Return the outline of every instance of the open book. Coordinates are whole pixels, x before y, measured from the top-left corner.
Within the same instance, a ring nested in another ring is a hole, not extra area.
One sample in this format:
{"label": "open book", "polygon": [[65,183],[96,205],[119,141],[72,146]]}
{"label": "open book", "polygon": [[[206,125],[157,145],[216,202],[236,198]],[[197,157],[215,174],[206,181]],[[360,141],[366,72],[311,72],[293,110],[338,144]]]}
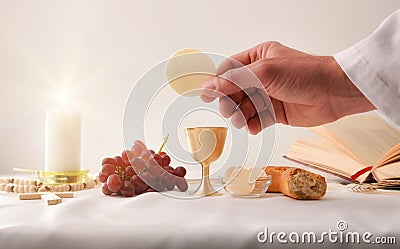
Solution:
{"label": "open book", "polygon": [[400,133],[386,122],[377,116],[356,115],[343,118],[335,122],[320,126],[309,128],[325,139],[312,138],[302,139],[296,139],[291,146],[286,157],[292,160],[318,169],[341,177],[354,182],[380,182],[388,180],[400,180]]}

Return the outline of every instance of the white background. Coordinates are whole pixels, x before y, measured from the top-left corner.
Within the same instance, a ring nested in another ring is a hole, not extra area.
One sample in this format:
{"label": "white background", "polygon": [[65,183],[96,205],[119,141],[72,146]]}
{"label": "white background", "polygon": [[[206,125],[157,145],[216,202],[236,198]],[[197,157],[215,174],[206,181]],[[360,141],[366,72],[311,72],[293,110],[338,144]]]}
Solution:
{"label": "white background", "polygon": [[[125,102],[135,81],[152,66],[167,58],[175,51],[182,48],[191,47],[205,51],[228,55],[267,40],[277,40],[289,46],[312,53],[328,55],[336,53],[350,46],[369,35],[383,19],[400,7],[399,0],[338,0],[322,1],[318,0],[278,1],[214,1],[210,0],[194,1],[142,1],[0,1],[0,173],[10,173],[13,167],[44,169],[44,130],[46,109],[58,106],[57,93],[60,89],[69,88],[72,105],[83,112],[82,166],[94,170],[99,168],[100,161],[104,156],[119,154],[123,147],[122,136],[122,119]],[[288,148],[281,145],[293,138],[295,128],[278,126],[277,147],[273,158],[280,158]]]}

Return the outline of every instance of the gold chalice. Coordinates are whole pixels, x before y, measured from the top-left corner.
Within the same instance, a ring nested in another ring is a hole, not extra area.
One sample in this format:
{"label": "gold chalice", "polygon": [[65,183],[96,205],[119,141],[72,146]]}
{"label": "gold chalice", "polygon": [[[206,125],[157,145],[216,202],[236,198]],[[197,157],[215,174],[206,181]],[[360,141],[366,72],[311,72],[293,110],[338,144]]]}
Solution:
{"label": "gold chalice", "polygon": [[212,196],[221,195],[212,186],[209,179],[209,170],[210,164],[218,159],[221,155],[224,147],[227,131],[227,127],[195,127],[191,128],[186,128],[186,134],[187,140],[191,154],[192,158],[196,161],[200,163],[202,167],[202,177],[200,185],[196,191],[192,193],[192,195],[201,196]]}

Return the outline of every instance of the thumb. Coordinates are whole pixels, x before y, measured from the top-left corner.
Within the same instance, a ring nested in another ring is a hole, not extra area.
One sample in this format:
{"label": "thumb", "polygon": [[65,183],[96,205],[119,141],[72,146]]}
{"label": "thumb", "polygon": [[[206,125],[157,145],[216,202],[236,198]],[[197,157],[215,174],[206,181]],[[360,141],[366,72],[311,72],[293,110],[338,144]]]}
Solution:
{"label": "thumb", "polygon": [[267,65],[267,60],[260,60],[246,66],[241,67],[232,69],[207,81],[202,84],[202,88],[203,92],[201,97],[203,101],[207,102],[211,102],[216,98],[231,95],[241,91],[244,91],[249,88],[264,88],[262,83],[260,79],[265,79],[264,72],[263,72]]}

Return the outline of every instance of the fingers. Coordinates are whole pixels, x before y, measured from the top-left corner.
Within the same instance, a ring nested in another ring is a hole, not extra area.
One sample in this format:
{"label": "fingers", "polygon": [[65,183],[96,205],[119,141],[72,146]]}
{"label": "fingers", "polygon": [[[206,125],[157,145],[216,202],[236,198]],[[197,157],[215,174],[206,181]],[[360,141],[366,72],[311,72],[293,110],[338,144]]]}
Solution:
{"label": "fingers", "polygon": [[261,43],[251,48],[238,53],[226,59],[218,66],[217,71],[217,76],[226,72],[226,71],[245,66],[253,63],[261,59],[277,57],[279,53],[275,53],[271,52],[272,50],[277,51],[285,51],[285,53],[298,53],[300,52],[284,46],[278,42],[274,41],[269,41],[267,42]]}
{"label": "fingers", "polygon": [[228,71],[233,69],[242,67],[248,64],[249,63],[245,64],[240,61],[236,59],[235,60],[235,55],[233,56],[228,58],[222,61],[220,65],[217,68],[217,72],[216,70],[217,75],[220,75]]}
{"label": "fingers", "polygon": [[258,128],[262,127],[263,128],[268,126],[275,122],[273,114],[270,122],[264,125],[263,120],[259,120],[256,123],[258,115],[268,109],[268,113],[273,113],[273,109],[268,96],[265,91],[259,89],[256,91],[254,91],[250,94],[246,94],[245,92],[241,92],[241,94],[236,94],[230,97],[224,97],[220,98],[220,111],[222,115],[226,118],[232,117],[231,118],[232,125],[236,128],[240,129],[247,126],[248,130],[256,134]]}
{"label": "fingers", "polygon": [[255,135],[262,131],[264,129],[274,124],[275,124],[275,120],[273,114],[270,109],[269,110],[268,108],[263,111],[257,114],[248,121],[247,126],[248,131],[250,134]]}
{"label": "fingers", "polygon": [[217,75],[220,75],[228,71],[233,69],[242,67],[252,63],[253,62],[250,55],[255,53],[251,51],[253,51],[257,49],[254,47],[236,54],[228,58],[227,58],[218,66],[217,71]]}
{"label": "fingers", "polygon": [[215,98],[214,97],[210,97],[204,94],[203,93],[200,97],[203,102],[208,103],[212,102]]}
{"label": "fingers", "polygon": [[203,92],[201,97],[203,101],[208,102],[212,102],[215,98],[222,97],[232,95],[238,92],[252,88],[263,88],[262,82],[260,81],[261,77],[265,78],[263,70],[267,68],[269,63],[260,61],[244,67],[242,67],[233,69],[226,72],[203,83],[202,88]]}
{"label": "fingers", "polygon": [[[241,91],[242,91],[242,88],[240,87],[235,83],[222,76],[217,76],[203,83],[202,88],[203,92],[201,97],[205,96],[209,98],[210,99],[232,95]],[[231,71],[233,70],[229,71],[227,72],[233,72]]]}
{"label": "fingers", "polygon": [[219,100],[219,105],[220,113],[224,116],[222,117],[228,118],[232,116],[238,106],[246,96],[246,93],[243,91],[241,91],[229,96],[221,97]]}
{"label": "fingers", "polygon": [[247,124],[248,120],[254,116],[258,113],[262,112],[266,107],[264,97],[257,91],[251,95],[247,96],[240,104],[237,109],[233,113],[231,121],[234,126],[235,127],[239,129],[243,127]]}

